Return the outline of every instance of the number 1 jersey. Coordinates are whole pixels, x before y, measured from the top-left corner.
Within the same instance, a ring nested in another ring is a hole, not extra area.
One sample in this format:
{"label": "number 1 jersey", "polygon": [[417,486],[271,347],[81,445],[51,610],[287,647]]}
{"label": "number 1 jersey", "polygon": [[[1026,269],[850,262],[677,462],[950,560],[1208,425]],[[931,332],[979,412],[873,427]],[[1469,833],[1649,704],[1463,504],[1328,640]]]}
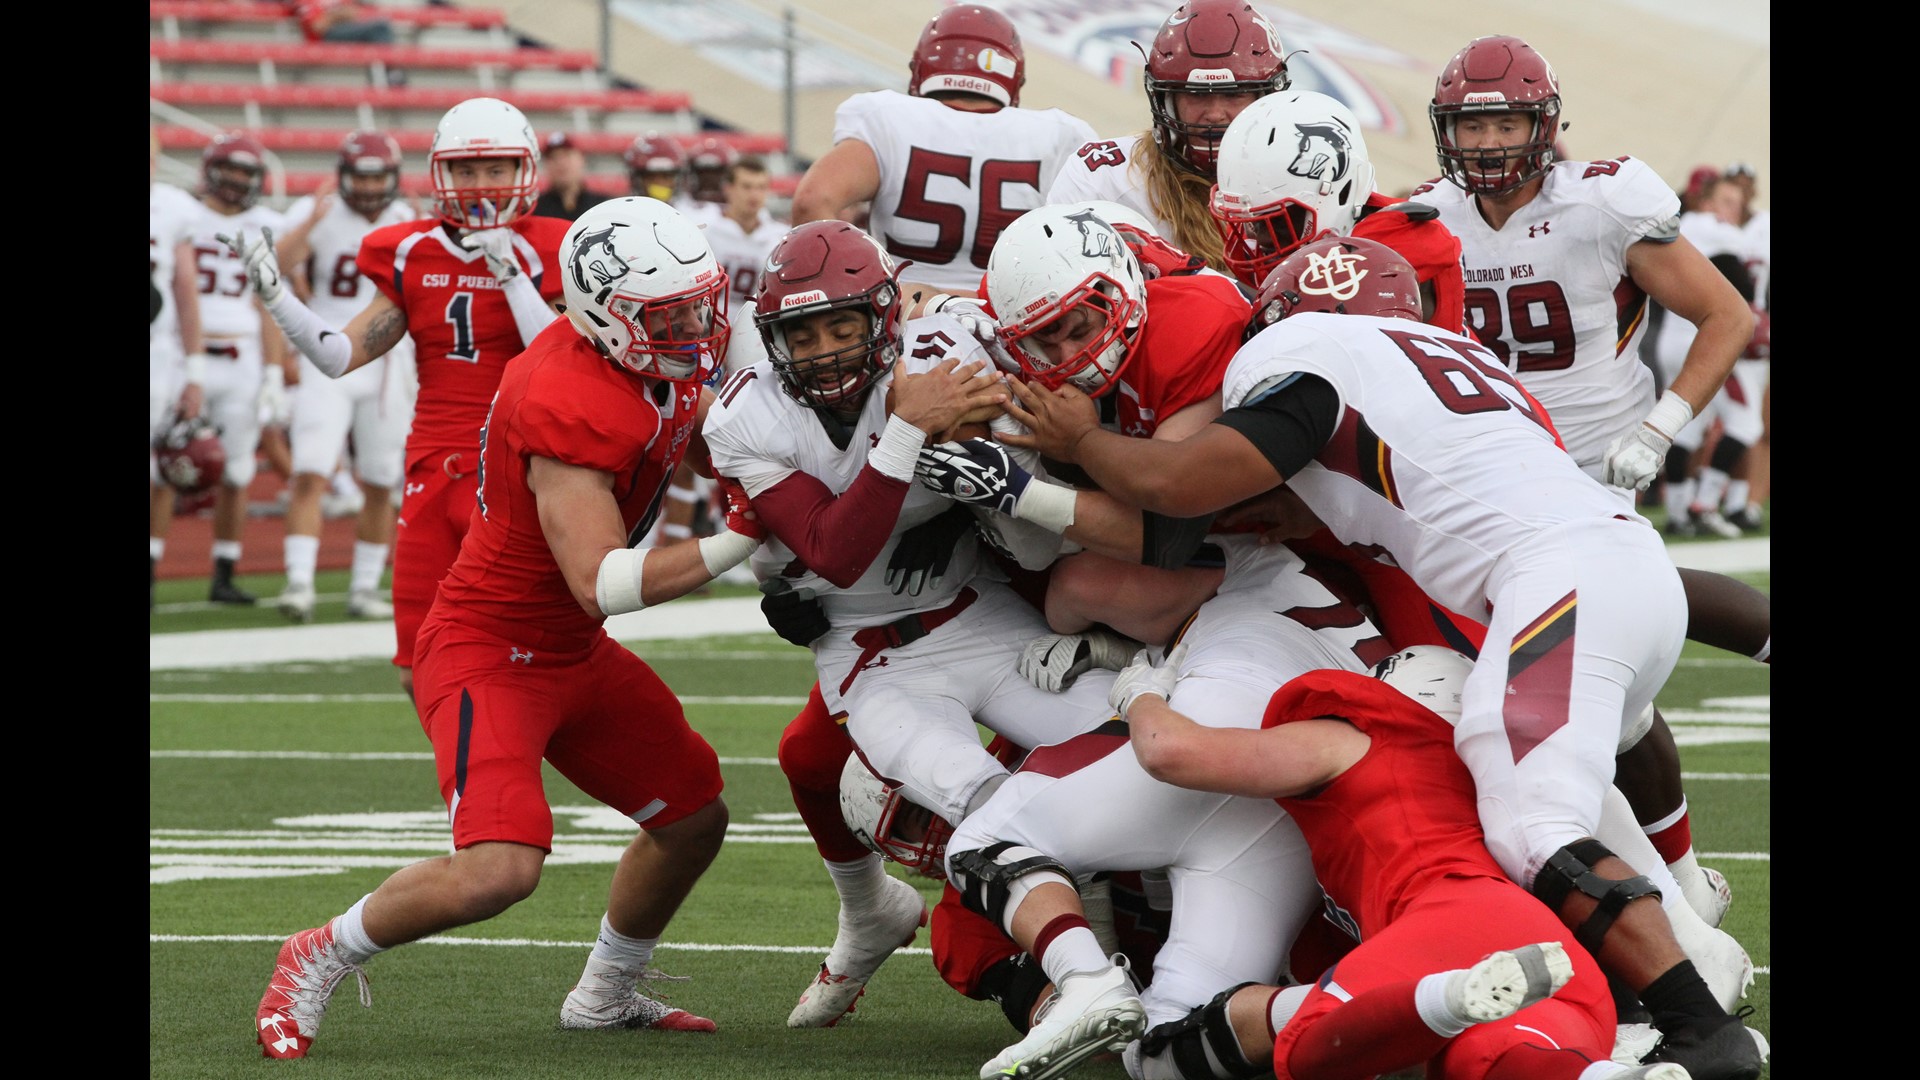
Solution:
{"label": "number 1 jersey", "polygon": [[[377,228],[362,241],[357,262],[360,272],[406,314],[408,332],[415,341],[420,388],[407,451],[408,468],[432,453],[477,450],[486,414],[506,363],[526,348],[509,306],[482,253],[463,248],[453,233],[435,218]],[[572,223],[559,218],[521,217],[510,226],[520,267],[543,298],[552,301],[563,293],[558,245]]]}

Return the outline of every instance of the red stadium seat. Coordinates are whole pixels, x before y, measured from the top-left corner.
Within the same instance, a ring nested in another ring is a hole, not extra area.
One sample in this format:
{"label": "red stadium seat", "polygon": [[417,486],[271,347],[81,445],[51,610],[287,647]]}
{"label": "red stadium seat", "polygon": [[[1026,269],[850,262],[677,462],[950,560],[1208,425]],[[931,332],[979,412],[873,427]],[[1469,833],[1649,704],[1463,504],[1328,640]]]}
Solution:
{"label": "red stadium seat", "polygon": [[[346,129],[296,128],[269,128],[247,132],[270,151],[277,153],[300,152],[330,152],[337,149],[349,133]],[[569,138],[586,154],[620,155],[632,143],[634,135],[615,132],[572,132]],[[733,133],[714,133],[721,140],[742,153],[778,153],[786,149],[784,136],[773,134]],[[198,150],[210,142],[210,136],[194,129],[171,125],[157,125],[156,134],[163,150]],[[388,133],[393,135],[404,153],[422,155],[431,148],[433,132],[429,130],[393,130]],[[705,133],[678,137],[683,143],[690,144],[703,137]]]}
{"label": "red stadium seat", "polygon": [[[375,88],[338,86],[173,83],[150,83],[150,97],[186,109],[209,106],[242,107],[251,102],[265,108],[354,109],[363,103],[376,110],[402,110],[443,111],[484,91],[467,88]],[[499,89],[483,92],[501,98],[530,113],[585,108],[590,110],[665,113],[688,111],[692,101],[687,93],[634,90],[533,90]]]}
{"label": "red stadium seat", "polygon": [[[289,171],[285,176],[287,196],[294,197],[310,194],[335,180],[334,173],[322,171]],[[629,179],[624,173],[587,174],[584,182],[591,191],[611,196],[623,196],[629,194]],[[402,194],[411,198],[425,198],[431,194],[430,180],[422,170],[410,170],[403,173],[401,185]],[[800,178],[798,174],[771,177],[771,191],[776,197],[791,198]]]}
{"label": "red stadium seat", "polygon": [[[213,22],[272,22],[291,21],[288,7],[282,3],[241,0],[150,0],[150,20],[172,18],[184,21]],[[392,23],[414,26],[456,26],[474,29],[503,28],[507,22],[505,12],[497,9],[419,5],[362,6],[354,13],[357,18],[383,18]]]}
{"label": "red stadium seat", "polygon": [[267,43],[197,40],[168,41],[151,40],[150,56],[161,63],[255,65],[266,62],[282,66],[368,66],[376,62],[399,68],[465,68],[493,66],[519,70],[532,68],[583,71],[596,69],[598,58],[592,51],[531,48],[487,49],[463,49],[336,43]]}

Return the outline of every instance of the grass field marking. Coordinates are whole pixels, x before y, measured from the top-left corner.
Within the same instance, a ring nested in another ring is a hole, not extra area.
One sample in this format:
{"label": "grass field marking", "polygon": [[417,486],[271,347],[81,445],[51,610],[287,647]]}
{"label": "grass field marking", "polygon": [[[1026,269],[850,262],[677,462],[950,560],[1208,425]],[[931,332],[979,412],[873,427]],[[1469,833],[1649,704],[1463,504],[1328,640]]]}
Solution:
{"label": "grass field marking", "polygon": [[[150,759],[306,760],[327,761],[433,761],[431,752],[361,752],[161,749],[150,751]],[[773,766],[779,764],[776,757],[723,757],[717,759],[720,765],[744,765]]]}
{"label": "grass field marking", "polygon": [[1766,852],[1697,852],[1697,859],[1705,861],[1770,861],[1770,853]]}
{"label": "grass field marking", "polygon": [[1710,773],[1688,772],[1682,771],[1681,779],[1688,781],[1696,780],[1707,781],[1749,781],[1770,782],[1770,773]]}
{"label": "grass field marking", "polygon": [[[150,693],[150,703],[193,704],[309,704],[332,703],[397,703],[411,701],[406,695],[398,693],[300,694],[230,694]],[[678,698],[683,705],[703,706],[718,705],[742,705],[777,706],[792,708],[807,704],[806,696],[776,695],[687,695]]]}
{"label": "grass field marking", "polygon": [[[410,944],[475,947],[558,948],[593,949],[593,940],[571,941],[532,939],[502,939],[449,936],[432,936]],[[717,953],[738,952],[777,954],[824,955],[830,946],[785,946],[746,944],[717,944],[678,942],[670,940],[660,941],[655,951],[677,951]],[[255,943],[282,943],[290,934],[239,934],[193,935],[150,934],[150,944]],[[892,954],[930,956],[933,950],[923,947],[901,947]]]}

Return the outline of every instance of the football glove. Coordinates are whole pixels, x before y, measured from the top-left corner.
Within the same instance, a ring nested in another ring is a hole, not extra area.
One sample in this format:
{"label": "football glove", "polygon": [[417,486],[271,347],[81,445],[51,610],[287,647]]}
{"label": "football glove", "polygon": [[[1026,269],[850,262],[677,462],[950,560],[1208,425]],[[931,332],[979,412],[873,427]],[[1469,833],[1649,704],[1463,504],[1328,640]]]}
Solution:
{"label": "football glove", "polygon": [[771,629],[786,642],[807,648],[830,629],[830,623],[824,612],[823,606],[810,590],[795,590],[789,580],[774,576],[758,586],[763,594],[761,609]]}
{"label": "football glove", "polygon": [[1183,641],[1173,649],[1162,663],[1155,665],[1146,650],[1142,649],[1128,666],[1120,672],[1109,692],[1109,703],[1123,720],[1135,699],[1148,693],[1169,699],[1179,678],[1178,671],[1186,656],[1187,646]]}
{"label": "football glove", "polygon": [[924,447],[920,452],[915,472],[922,486],[962,504],[984,507],[1012,515],[1034,476],[1011,460],[1006,448],[984,439],[969,439]]}
{"label": "football glove", "polygon": [[223,234],[216,235],[216,240],[226,244],[232,253],[243,260],[246,273],[255,294],[263,304],[270,305],[280,297],[284,287],[282,274],[277,261],[272,228],[263,227],[259,235],[249,242],[243,228],[230,237]]}
{"label": "football glove", "polygon": [[960,506],[953,506],[940,515],[906,530],[895,544],[883,581],[897,595],[919,596],[926,589],[936,587],[946,571],[957,543],[971,528],[974,520],[971,512]]}
{"label": "football glove", "polygon": [[1094,628],[1084,633],[1044,635],[1029,642],[1018,661],[1018,672],[1040,689],[1056,693],[1071,687],[1080,675],[1096,667],[1117,671],[1125,668],[1134,651],[1140,648],[1141,644],[1104,628]]}
{"label": "football glove", "polygon": [[[511,229],[503,226],[478,230],[470,233],[461,239],[461,245],[469,250],[482,252],[494,277],[503,284],[520,275],[521,269],[514,252],[513,241],[515,235]],[[498,216],[490,201],[481,200],[486,219],[492,220]]]}
{"label": "football glove", "polygon": [[1608,485],[1630,490],[1645,490],[1664,467],[1673,437],[1694,418],[1691,405],[1669,389],[1638,428],[1613,440],[1604,457],[1604,480]]}

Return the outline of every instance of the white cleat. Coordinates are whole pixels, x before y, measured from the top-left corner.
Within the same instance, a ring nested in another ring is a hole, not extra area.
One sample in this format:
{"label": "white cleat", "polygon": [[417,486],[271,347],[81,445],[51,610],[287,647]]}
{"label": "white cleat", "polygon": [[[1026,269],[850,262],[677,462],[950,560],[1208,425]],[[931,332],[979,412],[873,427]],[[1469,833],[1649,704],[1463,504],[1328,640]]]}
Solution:
{"label": "white cleat", "polygon": [[1146,1029],[1146,1013],[1122,959],[1103,971],[1072,973],[1061,979],[1053,996],[1042,1007],[1034,1025],[1025,1038],[1007,1048],[980,1068],[980,1080],[1007,1078],[1038,1080],[1060,1077],[1100,1053],[1122,1051]]}
{"label": "white cleat", "polygon": [[366,620],[380,620],[391,619],[394,614],[393,606],[372,590],[360,590],[350,593],[346,610],[350,618]]}
{"label": "white cleat", "polygon": [[1554,994],[1573,977],[1573,964],[1560,942],[1546,942],[1491,954],[1470,967],[1453,973],[1446,986],[1445,997],[1450,1014],[1476,1024],[1503,1019]]}
{"label": "white cleat", "polygon": [[1642,1065],[1614,1075],[1613,1080],[1692,1080],[1692,1074],[1684,1067],[1676,1063],[1659,1063],[1650,1065]]}
{"label": "white cleat", "polygon": [[1688,941],[1687,954],[1721,1006],[1730,1013],[1735,1012],[1754,980],[1753,964],[1748,953],[1738,941],[1725,931],[1709,928],[1706,937],[1699,941]]}
{"label": "white cleat", "polygon": [[603,967],[602,962],[590,960],[588,971],[565,999],[560,1014],[560,1028],[568,1030],[616,1029],[646,1029],[697,1032],[714,1032],[717,1025],[711,1020],[666,1004],[639,991],[638,986],[657,975],[650,969],[646,980],[613,975],[610,966]]}
{"label": "white cleat", "polygon": [[313,586],[290,586],[274,601],[280,613],[291,622],[304,624],[311,621],[316,601],[316,594]]}
{"label": "white cleat", "polygon": [[860,917],[851,917],[844,908],[840,912],[838,934],[828,957],[787,1018],[789,1028],[831,1028],[855,1009],[869,979],[892,952],[912,941],[918,929],[928,923],[929,912],[917,888],[903,880],[889,876],[876,907]]}
{"label": "white cleat", "polygon": [[[1732,900],[1730,884],[1722,873],[1710,867],[1700,867],[1700,873],[1711,889],[1711,899],[1706,902],[1703,909],[1697,908],[1697,912],[1708,925],[1717,928],[1721,925]],[[1693,899],[1690,892],[1689,899]]]}
{"label": "white cleat", "polygon": [[1660,1040],[1661,1032],[1649,1023],[1630,1023],[1618,1025],[1616,1032],[1616,1039],[1611,1055],[1611,1060],[1622,1065],[1638,1065]]}

